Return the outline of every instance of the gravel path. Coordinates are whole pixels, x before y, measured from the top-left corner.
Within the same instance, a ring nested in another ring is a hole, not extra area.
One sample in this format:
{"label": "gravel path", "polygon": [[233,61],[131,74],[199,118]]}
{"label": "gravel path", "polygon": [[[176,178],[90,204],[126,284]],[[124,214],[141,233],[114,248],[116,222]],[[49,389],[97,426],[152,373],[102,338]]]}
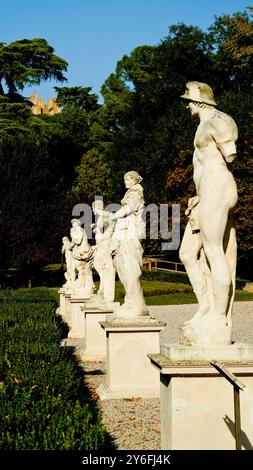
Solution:
{"label": "gravel path", "polygon": [[[180,338],[179,326],[185,321],[190,319],[196,311],[197,307],[197,304],[187,304],[183,305],[159,306],[149,306],[149,312],[153,315],[167,323],[167,326],[161,334],[161,343],[178,343]],[[253,343],[253,302],[251,301],[243,302],[235,302],[233,310],[233,328],[232,337],[233,341],[248,342]]]}
{"label": "gravel path", "polygon": [[[144,399],[136,397],[129,399],[121,399],[105,400],[101,401],[96,393],[96,389],[105,378],[105,364],[100,362],[83,363],[83,368],[85,372],[85,380],[98,404],[98,406],[102,413],[103,421],[108,431],[114,439],[116,447],[120,450],[151,450],[160,449],[160,406],[159,399]],[[194,305],[152,306],[149,307],[150,314],[168,323],[161,335],[161,343],[179,343],[179,326],[185,321],[191,318],[196,310],[196,304]],[[253,343],[253,302],[238,302],[234,304],[233,325],[233,341],[248,342]]]}
{"label": "gravel path", "polygon": [[92,362],[88,363],[84,363],[83,367],[85,375],[85,382],[88,386],[94,399],[97,400],[98,407],[102,414],[102,420],[107,430],[113,439],[118,450],[154,450],[160,449],[160,404],[159,399],[145,399],[138,397],[133,397],[129,399],[120,399],[100,400],[96,392],[98,387],[105,379],[106,368],[105,363],[99,362]]}

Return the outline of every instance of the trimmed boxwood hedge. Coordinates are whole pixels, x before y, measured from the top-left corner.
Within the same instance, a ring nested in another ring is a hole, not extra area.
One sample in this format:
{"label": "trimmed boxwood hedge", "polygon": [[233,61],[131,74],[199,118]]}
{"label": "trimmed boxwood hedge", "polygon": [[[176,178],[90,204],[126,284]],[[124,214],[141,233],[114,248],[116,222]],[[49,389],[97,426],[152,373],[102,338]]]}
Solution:
{"label": "trimmed boxwood hedge", "polygon": [[93,450],[108,447],[109,438],[102,424],[98,412],[82,400],[83,386],[76,364],[66,348],[60,347],[61,333],[55,314],[55,302],[47,290],[42,290],[25,292],[15,291],[0,294],[0,413],[1,417],[0,436],[0,450]]}

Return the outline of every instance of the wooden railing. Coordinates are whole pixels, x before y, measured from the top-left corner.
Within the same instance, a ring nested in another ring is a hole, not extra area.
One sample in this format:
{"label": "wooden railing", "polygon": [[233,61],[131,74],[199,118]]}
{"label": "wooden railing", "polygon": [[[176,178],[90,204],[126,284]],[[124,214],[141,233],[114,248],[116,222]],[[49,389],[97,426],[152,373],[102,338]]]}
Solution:
{"label": "wooden railing", "polygon": [[157,258],[145,257],[143,260],[143,268],[146,269],[151,272],[152,271],[167,271],[172,272],[185,273],[185,268],[183,264],[179,262],[169,261],[163,259]]}

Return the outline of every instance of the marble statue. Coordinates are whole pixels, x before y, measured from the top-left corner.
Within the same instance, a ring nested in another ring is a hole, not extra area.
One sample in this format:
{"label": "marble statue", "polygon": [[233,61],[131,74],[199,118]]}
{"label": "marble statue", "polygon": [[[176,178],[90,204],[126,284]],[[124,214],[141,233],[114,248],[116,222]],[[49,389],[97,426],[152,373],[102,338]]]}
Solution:
{"label": "marble statue", "polygon": [[194,138],[193,171],[193,178],[196,189],[196,195],[189,200],[186,212],[189,221],[186,227],[180,249],[180,258],[185,267],[198,301],[198,309],[193,318],[182,326],[184,344],[193,345],[203,344],[222,345],[231,344],[231,333],[232,321],[231,317],[235,288],[235,279],[237,248],[235,229],[233,223],[233,209],[237,202],[237,187],[231,171],[231,164],[236,156],[236,141],[238,137],[237,127],[232,117],[218,110],[215,103],[212,88],[206,84],[198,82],[187,82],[186,91],[182,97],[189,102],[188,108],[192,116],[198,117],[200,121]]}
{"label": "marble statue", "polygon": [[74,286],[76,276],[75,271],[75,264],[72,251],[73,247],[73,242],[70,241],[68,237],[63,237],[62,240],[63,244],[62,245],[62,254],[64,254],[66,263],[66,271],[64,274],[65,280],[66,278],[66,283],[62,286],[66,288],[70,286],[70,288]]}
{"label": "marble statue", "polygon": [[125,290],[125,295],[124,302],[116,312],[117,316],[126,318],[129,317],[135,317],[147,315],[147,311],[140,279],[142,273],[143,253],[143,249],[140,241],[145,235],[145,224],[142,217],[144,206],[143,187],[139,184],[142,180],[141,176],[135,171],[129,171],[124,176],[124,180],[127,190],[121,202],[121,208],[111,215],[111,219],[115,221],[114,230],[112,238],[112,247],[114,255],[114,265],[120,280]]}
{"label": "marble statue", "polygon": [[115,291],[115,271],[112,259],[112,245],[113,223],[108,216],[108,213],[104,209],[103,200],[95,200],[92,204],[93,211],[97,218],[96,224],[91,224],[95,235],[96,244],[93,248],[93,264],[95,269],[99,275],[100,279],[100,284],[97,293],[98,302],[107,304],[114,301]]}
{"label": "marble statue", "polygon": [[87,236],[85,231],[80,225],[80,221],[77,219],[72,219],[71,222],[72,226],[70,232],[71,240],[73,244],[72,250],[75,268],[77,272],[77,277],[75,285],[75,291],[81,295],[85,298],[89,298],[93,293],[95,286],[93,282],[92,271],[92,261],[93,255],[91,247],[88,242]]}

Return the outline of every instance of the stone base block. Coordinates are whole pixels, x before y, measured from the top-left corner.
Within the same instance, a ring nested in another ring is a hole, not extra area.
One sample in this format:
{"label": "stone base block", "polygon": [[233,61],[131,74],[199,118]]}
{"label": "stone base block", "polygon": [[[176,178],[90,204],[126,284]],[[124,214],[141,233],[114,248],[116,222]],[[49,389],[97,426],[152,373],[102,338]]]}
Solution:
{"label": "stone base block", "polygon": [[81,308],[84,305],[85,299],[72,295],[70,299],[71,311],[71,328],[68,334],[68,338],[84,338],[85,336],[85,323]]}
{"label": "stone base block", "polygon": [[88,309],[95,310],[100,310],[102,311],[107,310],[111,312],[112,311],[120,305],[120,303],[118,302],[110,302],[102,301],[102,299],[95,294],[90,298],[90,299],[85,302],[84,306],[86,309],[87,311]]}
{"label": "stone base block", "polygon": [[[160,373],[161,447],[165,450],[230,450],[235,449],[235,426],[233,385],[207,361],[174,361],[158,354],[149,356],[153,365],[157,368]],[[253,449],[253,361],[241,363],[234,361],[223,362],[229,371],[236,375],[246,387],[240,392],[241,430],[241,439],[242,449]]]}
{"label": "stone base block", "polygon": [[71,329],[72,321],[71,302],[70,304],[71,297],[71,293],[69,292],[65,292],[64,297],[65,300],[64,301],[65,313],[64,311],[63,319],[68,325]]}
{"label": "stone base block", "polygon": [[108,317],[109,319],[112,314],[112,309],[103,309],[89,308],[85,305],[84,307],[81,307],[82,314],[84,318],[85,326],[85,347],[80,353],[82,361],[106,361],[106,336],[105,332],[101,327],[100,322],[104,321]]}
{"label": "stone base block", "polygon": [[184,323],[180,328],[182,336],[181,343],[187,346],[198,346],[211,347],[215,346],[217,347],[231,345],[232,341],[232,325],[226,325],[223,320],[218,317],[214,316],[205,315],[197,318],[195,316],[189,321]]}
{"label": "stone base block", "polygon": [[58,314],[62,316],[64,319],[65,311],[65,294],[66,290],[64,288],[60,288],[58,291],[59,296],[60,300],[60,306],[59,304]]}
{"label": "stone base block", "polygon": [[165,325],[159,321],[155,320],[148,322],[136,321],[132,323],[118,323],[114,321],[101,322],[101,325],[104,329],[106,333],[107,351],[107,374],[105,387],[99,390],[101,398],[127,398],[135,396],[144,397],[159,397],[159,378],[155,370],[151,365],[147,355],[153,351],[159,352],[160,348],[160,341],[159,334]]}
{"label": "stone base block", "polygon": [[240,361],[253,361],[253,344],[239,343],[235,343],[230,345],[224,346],[187,346],[179,344],[165,344],[161,346],[161,354],[165,355],[168,359],[176,361],[187,361],[206,360],[213,361],[211,360]]}
{"label": "stone base block", "polygon": [[[60,303],[57,314],[61,315],[62,319],[67,322],[70,320],[70,306],[68,302],[70,298],[70,292],[68,292],[66,288],[60,288],[58,292],[59,294],[60,299]],[[67,305],[66,302],[66,298],[67,300]]]}

